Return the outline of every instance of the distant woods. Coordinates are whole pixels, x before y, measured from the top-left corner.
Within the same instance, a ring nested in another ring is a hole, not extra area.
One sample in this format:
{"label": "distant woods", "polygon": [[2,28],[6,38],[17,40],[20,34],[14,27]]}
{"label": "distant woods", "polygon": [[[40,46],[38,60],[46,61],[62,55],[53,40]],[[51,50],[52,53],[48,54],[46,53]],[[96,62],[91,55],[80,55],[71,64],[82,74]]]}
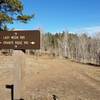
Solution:
{"label": "distant woods", "polygon": [[45,53],[55,56],[63,57],[68,58],[74,61],[78,62],[91,64],[100,65],[100,37],[99,33],[93,37],[87,36],[88,35],[84,33],[84,34],[79,35],[71,33],[67,33],[63,32],[62,33],[58,33],[54,34],[50,33],[42,34],[42,50],[46,52]]}
{"label": "distant woods", "polygon": [[[96,34],[94,35],[96,36],[89,36],[85,33],[78,35],[80,34],[75,34],[67,32],[58,33],[54,34],[47,32],[49,33],[42,33],[41,31],[41,49],[39,50],[21,50],[25,53],[38,56],[41,55],[48,55],[54,58],[54,57],[67,58],[73,61],[87,64],[100,65],[100,33]],[[13,51],[14,50],[2,50],[2,53],[6,55],[12,55]]]}

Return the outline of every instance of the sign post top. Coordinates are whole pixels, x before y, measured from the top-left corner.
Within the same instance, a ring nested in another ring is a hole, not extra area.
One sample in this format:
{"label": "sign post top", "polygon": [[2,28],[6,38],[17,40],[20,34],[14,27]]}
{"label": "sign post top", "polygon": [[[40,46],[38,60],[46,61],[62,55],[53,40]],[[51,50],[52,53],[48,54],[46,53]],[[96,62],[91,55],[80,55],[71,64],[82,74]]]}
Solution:
{"label": "sign post top", "polygon": [[24,49],[40,49],[40,31],[38,30],[19,30],[21,31],[17,30],[15,31],[4,31],[0,32],[0,49],[15,49],[19,50]]}

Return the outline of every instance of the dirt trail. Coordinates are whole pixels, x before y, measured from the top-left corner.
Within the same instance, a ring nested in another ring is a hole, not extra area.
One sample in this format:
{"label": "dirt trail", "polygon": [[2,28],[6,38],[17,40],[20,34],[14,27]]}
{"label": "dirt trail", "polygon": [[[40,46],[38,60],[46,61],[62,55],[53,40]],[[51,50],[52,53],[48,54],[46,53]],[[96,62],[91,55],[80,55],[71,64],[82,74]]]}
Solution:
{"label": "dirt trail", "polygon": [[[100,100],[100,68],[95,67],[86,65],[79,64],[66,59],[57,59],[59,58],[52,59],[49,57],[43,57],[37,58],[32,56],[26,55],[24,55],[24,64],[22,67],[22,97],[26,100],[53,100],[53,95],[55,95],[57,96],[57,100]],[[8,90],[4,89],[4,85],[8,83],[10,83],[9,84],[13,82],[13,77],[14,73],[13,70],[14,64],[12,64],[15,54],[13,58],[13,56],[6,56],[8,57],[1,56],[0,59],[0,100],[10,100],[10,93]],[[9,75],[9,79],[8,77]]]}

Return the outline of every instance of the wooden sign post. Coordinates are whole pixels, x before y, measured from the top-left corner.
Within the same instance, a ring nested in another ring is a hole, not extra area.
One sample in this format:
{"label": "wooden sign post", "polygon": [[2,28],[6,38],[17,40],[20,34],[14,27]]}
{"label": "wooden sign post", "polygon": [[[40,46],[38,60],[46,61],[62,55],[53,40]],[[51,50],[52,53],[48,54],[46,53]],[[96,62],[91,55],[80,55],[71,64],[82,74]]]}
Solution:
{"label": "wooden sign post", "polygon": [[14,100],[14,86],[12,85],[6,85],[7,90],[8,89],[11,89],[11,100]]}
{"label": "wooden sign post", "polygon": [[[0,32],[0,49],[10,49],[19,50],[34,49],[40,49],[40,31],[38,30],[29,30],[25,31],[6,31]],[[21,98],[21,88],[22,72],[22,66],[24,66],[24,59],[22,55],[18,56],[19,55],[15,55],[14,62],[15,60],[14,65],[14,99],[17,100],[24,100],[19,98]]]}

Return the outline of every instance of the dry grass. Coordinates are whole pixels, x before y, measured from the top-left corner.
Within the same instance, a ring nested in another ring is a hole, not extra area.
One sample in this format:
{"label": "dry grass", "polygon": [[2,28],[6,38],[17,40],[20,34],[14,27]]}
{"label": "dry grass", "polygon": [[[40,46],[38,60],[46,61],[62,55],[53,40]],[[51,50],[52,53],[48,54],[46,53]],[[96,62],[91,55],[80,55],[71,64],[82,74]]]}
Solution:
{"label": "dry grass", "polygon": [[[23,61],[22,66],[22,97],[26,100],[53,100],[53,95],[56,95],[58,100],[100,100],[100,68],[95,67],[87,65],[77,64],[79,63],[72,62],[69,60],[57,58],[47,57],[49,56],[35,57],[27,55],[23,55],[23,57],[22,58],[20,54],[19,58],[20,64],[22,60]],[[13,78],[14,74],[13,69],[15,67],[16,63],[14,59],[16,59],[16,55],[12,56],[1,56],[0,59],[0,100],[10,100],[10,91],[6,89],[5,88],[5,84],[12,84],[13,82]]]}

